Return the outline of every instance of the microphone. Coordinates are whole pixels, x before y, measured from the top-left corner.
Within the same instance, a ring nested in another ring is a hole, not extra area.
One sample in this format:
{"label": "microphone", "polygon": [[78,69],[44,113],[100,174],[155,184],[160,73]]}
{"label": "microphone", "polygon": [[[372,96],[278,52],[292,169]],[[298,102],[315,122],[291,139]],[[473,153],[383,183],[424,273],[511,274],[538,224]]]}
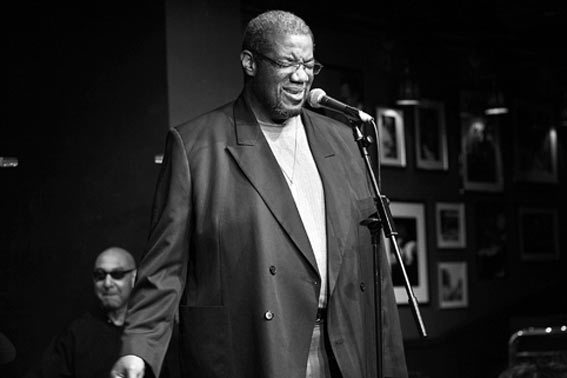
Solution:
{"label": "microphone", "polygon": [[310,91],[308,98],[308,103],[314,108],[321,108],[321,107],[337,112],[341,113],[346,116],[353,119],[359,120],[363,122],[370,122],[374,118],[367,114],[356,108],[352,107],[326,95],[325,91],[319,88],[315,88]]}

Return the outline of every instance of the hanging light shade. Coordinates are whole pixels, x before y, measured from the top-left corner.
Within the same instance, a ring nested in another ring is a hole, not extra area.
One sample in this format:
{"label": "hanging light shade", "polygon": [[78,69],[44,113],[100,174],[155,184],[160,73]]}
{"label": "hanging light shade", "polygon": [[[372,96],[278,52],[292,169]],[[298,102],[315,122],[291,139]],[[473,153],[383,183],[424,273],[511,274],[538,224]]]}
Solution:
{"label": "hanging light shade", "polygon": [[19,162],[17,157],[4,157],[0,156],[0,168],[13,168],[18,167]]}
{"label": "hanging light shade", "polygon": [[485,115],[497,115],[504,114],[508,113],[509,109],[506,105],[504,94],[498,88],[493,88],[489,95],[487,106],[485,110]]}
{"label": "hanging light shade", "polygon": [[403,106],[411,106],[418,105],[420,97],[419,91],[419,87],[415,79],[409,70],[409,66],[406,62],[404,69],[399,85],[398,93],[397,95],[396,104]]}

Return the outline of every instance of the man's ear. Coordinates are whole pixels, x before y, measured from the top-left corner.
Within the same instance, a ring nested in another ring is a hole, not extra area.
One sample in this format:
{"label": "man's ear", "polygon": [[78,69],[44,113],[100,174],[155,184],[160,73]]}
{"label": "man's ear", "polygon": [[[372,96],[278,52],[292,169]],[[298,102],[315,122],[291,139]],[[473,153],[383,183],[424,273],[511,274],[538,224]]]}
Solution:
{"label": "man's ear", "polygon": [[251,76],[255,76],[257,68],[256,63],[251,52],[247,50],[243,50],[240,54],[240,58],[242,67],[246,75]]}
{"label": "man's ear", "polygon": [[132,286],[134,286],[136,281],[137,275],[137,270],[134,270],[132,276]]}

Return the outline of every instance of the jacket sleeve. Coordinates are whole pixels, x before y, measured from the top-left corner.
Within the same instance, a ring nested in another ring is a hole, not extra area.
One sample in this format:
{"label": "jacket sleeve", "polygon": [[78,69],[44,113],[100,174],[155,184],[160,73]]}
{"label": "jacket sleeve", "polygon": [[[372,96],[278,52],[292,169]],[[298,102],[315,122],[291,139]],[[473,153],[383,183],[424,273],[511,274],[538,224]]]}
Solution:
{"label": "jacket sleeve", "polygon": [[171,338],[174,319],[185,284],[189,252],[191,201],[191,178],[185,146],[180,135],[176,129],[171,129],[167,136],[165,154],[154,197],[150,234],[145,254],[138,270],[138,278],[130,300],[122,341],[121,355],[133,354],[141,357],[152,370],[155,376],[159,376],[164,358]]}

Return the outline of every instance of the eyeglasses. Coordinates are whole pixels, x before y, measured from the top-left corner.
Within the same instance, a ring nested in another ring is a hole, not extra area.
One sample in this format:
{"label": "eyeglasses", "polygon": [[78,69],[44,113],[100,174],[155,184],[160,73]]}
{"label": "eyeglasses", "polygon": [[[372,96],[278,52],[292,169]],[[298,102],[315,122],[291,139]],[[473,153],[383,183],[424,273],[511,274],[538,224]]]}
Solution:
{"label": "eyeglasses", "polygon": [[297,61],[293,62],[284,62],[275,60],[269,57],[254,50],[250,50],[253,54],[267,61],[276,67],[282,70],[287,70],[293,68],[292,73],[295,73],[302,66],[308,73],[312,73],[314,75],[318,75],[321,71],[324,66],[320,63],[314,60],[310,62]]}
{"label": "eyeglasses", "polygon": [[102,269],[97,269],[92,272],[93,279],[96,281],[101,281],[105,280],[107,275],[110,275],[112,279],[119,280],[123,279],[127,274],[135,270],[135,268],[127,270],[120,270],[106,271]]}

